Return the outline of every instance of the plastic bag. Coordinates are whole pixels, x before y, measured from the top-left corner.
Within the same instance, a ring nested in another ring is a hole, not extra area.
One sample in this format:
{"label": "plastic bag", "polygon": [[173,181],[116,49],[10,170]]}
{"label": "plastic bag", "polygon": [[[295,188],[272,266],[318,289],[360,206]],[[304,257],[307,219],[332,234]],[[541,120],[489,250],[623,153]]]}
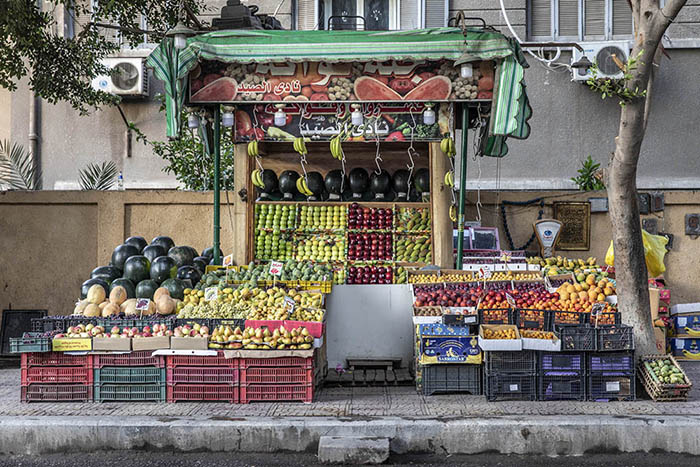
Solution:
{"label": "plastic bag", "polygon": [[[647,266],[648,272],[651,277],[655,277],[659,276],[665,272],[664,258],[666,253],[666,246],[668,242],[667,238],[663,236],[651,234],[642,229],[643,243],[645,254],[645,261]],[[614,256],[613,243],[612,240],[606,254],[605,261],[607,265],[614,266]]]}

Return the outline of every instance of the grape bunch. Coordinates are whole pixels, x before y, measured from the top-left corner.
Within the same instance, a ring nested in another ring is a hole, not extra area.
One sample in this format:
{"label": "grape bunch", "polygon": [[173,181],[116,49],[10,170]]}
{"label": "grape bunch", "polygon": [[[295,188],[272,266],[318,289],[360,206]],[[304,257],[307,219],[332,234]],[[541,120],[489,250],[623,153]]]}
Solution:
{"label": "grape bunch", "polygon": [[458,99],[476,99],[478,94],[477,80],[478,79],[474,77],[470,78],[463,78],[459,77],[453,81],[453,89],[455,94]]}

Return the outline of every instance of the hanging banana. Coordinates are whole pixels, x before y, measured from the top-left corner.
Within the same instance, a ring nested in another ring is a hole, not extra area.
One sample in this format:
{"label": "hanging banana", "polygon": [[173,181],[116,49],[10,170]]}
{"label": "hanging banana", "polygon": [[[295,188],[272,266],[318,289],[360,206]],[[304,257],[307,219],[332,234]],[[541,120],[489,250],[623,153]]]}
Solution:
{"label": "hanging banana", "polygon": [[441,140],[440,145],[441,151],[451,158],[456,155],[456,149],[454,141],[451,136],[447,136]]}
{"label": "hanging banana", "polygon": [[330,145],[331,153],[334,158],[338,160],[342,160],[343,154],[341,144],[341,135],[337,135],[330,140]]}
{"label": "hanging banana", "polygon": [[249,142],[247,146],[247,152],[250,157],[258,157],[259,155],[258,142],[259,141],[256,140]]}
{"label": "hanging banana", "polygon": [[449,209],[449,218],[454,222],[458,221],[457,220],[457,210],[455,205],[451,205]]}
{"label": "hanging banana", "polygon": [[254,169],[251,173],[251,178],[253,185],[260,188],[264,188],[264,184],[262,180],[261,173],[262,171],[259,169]]}
{"label": "hanging banana", "polygon": [[308,154],[308,152],[305,141],[303,137],[297,137],[294,139],[293,146],[295,151],[302,155],[304,155]]}
{"label": "hanging banana", "polygon": [[454,187],[454,176],[452,171],[447,171],[444,177],[444,184],[449,187]]}

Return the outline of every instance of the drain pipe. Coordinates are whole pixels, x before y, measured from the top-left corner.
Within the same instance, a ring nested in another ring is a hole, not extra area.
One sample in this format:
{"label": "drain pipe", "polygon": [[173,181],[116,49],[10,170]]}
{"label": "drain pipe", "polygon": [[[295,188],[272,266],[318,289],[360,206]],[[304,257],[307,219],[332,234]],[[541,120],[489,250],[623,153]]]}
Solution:
{"label": "drain pipe", "polygon": [[40,127],[40,110],[41,99],[37,96],[35,92],[31,92],[29,111],[28,136],[34,167],[36,168],[34,176],[34,184],[37,189],[41,189],[41,170],[39,170],[41,166],[40,141],[38,130]]}

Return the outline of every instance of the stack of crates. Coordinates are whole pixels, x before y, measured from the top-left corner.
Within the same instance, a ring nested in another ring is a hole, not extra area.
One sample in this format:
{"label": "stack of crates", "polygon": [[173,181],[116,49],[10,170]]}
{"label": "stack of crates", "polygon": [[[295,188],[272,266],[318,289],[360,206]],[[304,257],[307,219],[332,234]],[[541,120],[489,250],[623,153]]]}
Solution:
{"label": "stack of crates", "polygon": [[59,352],[50,352],[32,353],[21,353],[21,402],[52,402],[93,401],[93,384],[92,357],[88,355],[71,355]]}
{"label": "stack of crates", "polygon": [[125,354],[93,354],[94,376],[94,398],[96,402],[115,401],[125,401],[132,402],[139,401],[166,402],[166,378],[164,356],[153,356],[151,351],[138,351]]}
{"label": "stack of crates", "polygon": [[539,365],[540,369],[538,387],[538,400],[544,401],[559,400],[586,400],[586,373],[585,368],[586,362],[585,353],[566,352],[562,353],[554,352],[539,352]]}
{"label": "stack of crates", "polygon": [[166,357],[167,402],[190,401],[224,401],[234,403],[240,403],[239,388],[239,378],[238,359],[224,357],[224,352],[220,350],[216,356],[192,356],[174,355]]}
{"label": "stack of crates", "polygon": [[238,362],[240,383],[240,403],[246,403],[257,401],[271,402],[276,401],[298,401],[309,403],[313,401],[314,385],[314,372],[313,357],[274,357],[272,358],[240,358]]}
{"label": "stack of crates", "polygon": [[635,399],[635,360],[633,351],[627,352],[601,352],[588,354],[588,398],[592,401],[631,401]]}
{"label": "stack of crates", "polygon": [[518,400],[535,401],[537,394],[536,376],[537,372],[537,356],[534,350],[526,350],[524,351],[495,351],[485,352],[485,393],[488,401],[505,400]]}

